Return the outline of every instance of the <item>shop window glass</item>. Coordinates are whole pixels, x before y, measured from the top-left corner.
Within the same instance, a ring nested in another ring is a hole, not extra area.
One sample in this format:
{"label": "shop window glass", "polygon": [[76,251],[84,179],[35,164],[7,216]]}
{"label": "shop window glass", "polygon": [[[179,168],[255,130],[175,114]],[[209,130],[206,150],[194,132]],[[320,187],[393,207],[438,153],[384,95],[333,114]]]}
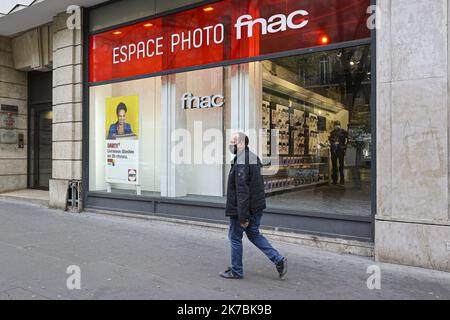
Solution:
{"label": "shop window glass", "polygon": [[[249,131],[251,149],[262,159],[268,210],[280,209],[296,212],[367,216],[371,215],[371,162],[371,65],[370,46],[367,45],[224,67],[213,68],[92,87],[90,91],[90,191],[98,191],[150,195],[199,201],[225,203],[226,181],[231,156],[226,148],[230,134],[235,131]],[[115,164],[108,155],[108,142],[118,142],[131,139],[137,140],[139,191],[133,182],[135,172],[131,169],[130,181],[123,183],[108,182],[108,169]],[[120,103],[130,104],[123,126],[119,125]]]}
{"label": "shop window glass", "polygon": [[151,78],[97,86],[90,88],[89,163],[89,191],[102,191],[106,192],[151,195],[159,195],[160,189],[161,135],[161,76]]}
{"label": "shop window glass", "polygon": [[265,163],[265,185],[269,207],[312,213],[317,212],[369,216],[371,212],[371,114],[370,110],[371,92],[371,68],[370,45],[304,55],[261,61],[263,89],[261,105],[262,111],[261,124],[266,133],[263,143],[263,163]]}
{"label": "shop window glass", "polygon": [[169,96],[174,98],[169,100],[165,107],[171,108],[172,112],[168,117],[168,125],[172,127],[170,131],[169,152],[170,158],[168,162],[176,168],[167,174],[173,177],[168,179],[168,197],[183,197],[195,200],[210,200],[223,202],[224,191],[223,178],[224,163],[223,159],[224,155],[224,118],[229,106],[228,101],[225,97],[226,67],[214,68],[175,74],[167,77],[167,92]]}

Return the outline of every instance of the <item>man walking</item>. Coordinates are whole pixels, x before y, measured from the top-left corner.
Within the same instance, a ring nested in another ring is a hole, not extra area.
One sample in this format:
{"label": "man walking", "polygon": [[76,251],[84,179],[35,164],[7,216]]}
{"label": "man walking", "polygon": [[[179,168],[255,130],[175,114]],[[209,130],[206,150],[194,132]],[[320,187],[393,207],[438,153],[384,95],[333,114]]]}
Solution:
{"label": "man walking", "polygon": [[231,246],[231,267],[225,271],[220,273],[220,276],[227,279],[242,279],[244,275],[242,259],[243,253],[242,239],[244,231],[249,240],[265,254],[275,265],[281,279],[287,273],[287,259],[282,256],[275,250],[264,236],[260,233],[259,228],[261,221],[263,211],[266,207],[265,195],[263,178],[261,174],[261,162],[255,154],[249,151],[248,145],[249,141],[248,137],[243,133],[235,133],[231,138],[229,147],[231,152],[235,155],[228,178],[227,192],[226,215],[230,217],[229,238]]}

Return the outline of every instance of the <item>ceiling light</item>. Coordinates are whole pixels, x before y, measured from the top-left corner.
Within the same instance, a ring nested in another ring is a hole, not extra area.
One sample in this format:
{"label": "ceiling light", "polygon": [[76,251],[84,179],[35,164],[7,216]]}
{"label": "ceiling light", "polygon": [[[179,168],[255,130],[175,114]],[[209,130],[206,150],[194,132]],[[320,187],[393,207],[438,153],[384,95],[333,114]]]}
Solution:
{"label": "ceiling light", "polygon": [[329,42],[329,37],[327,36],[322,36],[320,39],[320,43],[324,45],[328,44]]}

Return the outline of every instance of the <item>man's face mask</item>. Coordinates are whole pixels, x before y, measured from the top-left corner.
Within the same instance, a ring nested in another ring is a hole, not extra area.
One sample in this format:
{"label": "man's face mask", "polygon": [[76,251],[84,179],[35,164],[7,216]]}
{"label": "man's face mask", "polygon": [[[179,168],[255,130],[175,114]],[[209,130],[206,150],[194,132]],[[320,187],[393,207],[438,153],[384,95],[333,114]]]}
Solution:
{"label": "man's face mask", "polygon": [[229,147],[229,151],[233,154],[237,154],[237,145],[235,144],[230,144]]}

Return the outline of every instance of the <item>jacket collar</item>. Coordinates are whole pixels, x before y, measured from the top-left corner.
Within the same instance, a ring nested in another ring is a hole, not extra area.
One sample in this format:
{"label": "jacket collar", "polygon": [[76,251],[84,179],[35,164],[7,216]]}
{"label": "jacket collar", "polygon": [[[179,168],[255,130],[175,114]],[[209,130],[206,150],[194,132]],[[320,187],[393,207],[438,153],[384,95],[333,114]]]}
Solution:
{"label": "jacket collar", "polygon": [[257,157],[251,153],[248,147],[247,148],[240,150],[236,156],[235,154],[232,164],[233,165],[237,163],[240,164],[253,164],[254,161],[256,164],[254,157]]}

